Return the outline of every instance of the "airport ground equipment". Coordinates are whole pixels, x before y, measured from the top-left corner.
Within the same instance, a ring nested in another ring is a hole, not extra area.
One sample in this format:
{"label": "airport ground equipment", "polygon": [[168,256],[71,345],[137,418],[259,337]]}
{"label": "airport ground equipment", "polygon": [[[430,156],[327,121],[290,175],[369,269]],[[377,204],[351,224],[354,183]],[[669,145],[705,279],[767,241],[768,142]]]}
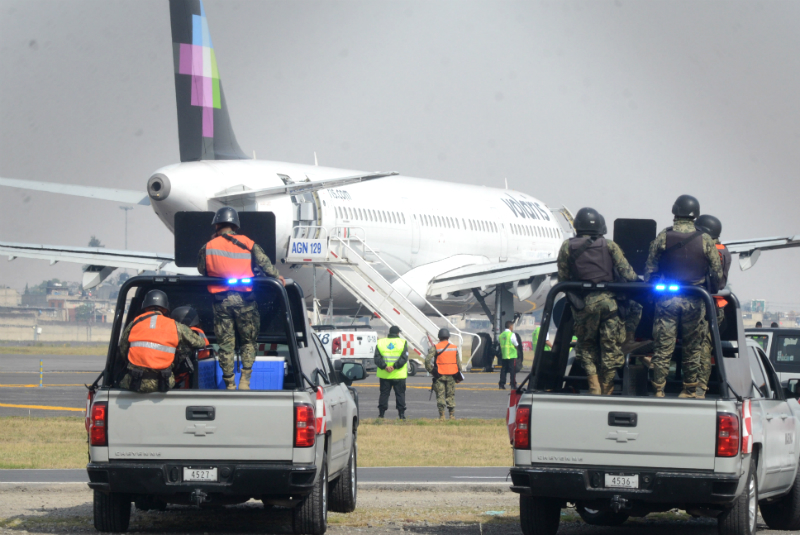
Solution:
{"label": "airport ground equipment", "polygon": [[800,326],[793,328],[774,328],[746,329],[746,336],[756,341],[769,358],[784,387],[790,386],[790,380],[800,381]]}
{"label": "airport ground equipment", "polygon": [[[378,368],[374,365],[374,354],[378,338],[377,332],[367,325],[313,325],[312,327],[318,335],[321,342],[333,361],[341,360],[343,362],[358,362],[368,371],[374,371]],[[416,366],[410,366],[408,372],[413,376],[416,372]]]}
{"label": "airport ground equipment", "polygon": [[163,509],[170,503],[210,506],[241,503],[255,497],[266,504],[292,508],[293,533],[322,534],[326,530],[327,511],[348,512],[355,510],[357,495],[357,431],[359,422],[357,392],[349,385],[367,376],[359,363],[332,363],[308,323],[301,287],[289,280],[284,288],[277,279],[265,278],[234,282],[252,285],[262,321],[257,343],[282,362],[283,373],[269,390],[228,391],[199,378],[209,359],[194,360],[189,388],[142,395],[117,387],[127,365],[116,345],[125,326],[140,313],[143,296],[151,289],[162,289],[173,304],[190,304],[198,311],[202,327],[213,345],[213,298],[205,287],[220,280],[207,277],[152,276],[131,278],[122,286],[116,309],[105,370],[89,395],[86,426],[89,437],[89,485],[94,491],[94,527],[101,532],[122,532],[128,529],[132,501],[141,509]]}
{"label": "airport ground equipment", "polygon": [[[758,505],[765,523],[772,529],[800,530],[800,460],[798,387],[782,388],[773,366],[756,342],[746,337],[736,296],[726,291],[725,321],[718,327],[713,298],[704,288],[671,284],[606,284],[560,283],[550,290],[543,313],[542,328],[558,323],[552,351],[543,351],[544,340],[541,336],[535,349],[535,369],[512,395],[509,412],[509,433],[514,449],[511,489],[520,495],[520,515],[523,534],[552,535],[558,531],[561,509],[572,502],[587,524],[619,525],[631,517],[680,507],[695,516],[716,517],[720,535],[752,535],[756,530]],[[557,297],[567,292],[586,293],[603,289],[625,295],[645,306],[640,332],[652,332],[654,298],[664,294],[697,296],[704,301],[711,330],[713,363],[709,391],[704,399],[677,397],[682,388],[680,339],[677,345],[664,399],[652,397],[647,357],[652,353],[652,342],[625,356],[625,364],[616,378],[613,395],[590,396],[586,375],[579,363],[568,366],[574,323],[569,306],[555,323],[553,309]]]}

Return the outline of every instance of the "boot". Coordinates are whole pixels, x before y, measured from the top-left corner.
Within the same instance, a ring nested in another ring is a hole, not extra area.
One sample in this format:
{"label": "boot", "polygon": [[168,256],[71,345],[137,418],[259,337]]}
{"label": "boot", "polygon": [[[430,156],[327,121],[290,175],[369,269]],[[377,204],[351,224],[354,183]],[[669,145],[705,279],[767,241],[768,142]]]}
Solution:
{"label": "boot", "polygon": [[665,397],[665,395],[664,390],[666,385],[666,381],[665,381],[661,383],[652,382],[652,384],[655,389],[655,397],[661,398]]}
{"label": "boot", "polygon": [[602,393],[598,377],[595,373],[595,375],[589,375],[587,379],[588,379],[589,389],[589,394],[594,395],[601,395]]}
{"label": "boot", "polygon": [[701,382],[698,382],[697,387],[695,393],[695,398],[700,399],[705,399],[706,393],[709,387]]}
{"label": "boot", "polygon": [[695,382],[693,383],[684,383],[683,389],[681,393],[679,394],[679,398],[696,398],[696,391],[699,383]]}
{"label": "boot", "polygon": [[250,390],[250,380],[252,372],[252,369],[242,369],[239,385],[239,390]]}
{"label": "boot", "polygon": [[499,389],[504,390],[505,390],[505,385],[502,383],[498,383],[499,385]]}
{"label": "boot", "polygon": [[455,409],[449,411],[449,418],[450,420],[454,420],[456,419],[455,414]]}
{"label": "boot", "polygon": [[439,420],[440,422],[444,422],[445,420],[444,412],[445,411],[441,410],[439,412]]}
{"label": "boot", "polygon": [[405,414],[404,411],[400,411],[399,414],[399,419],[402,420],[406,420]]}
{"label": "boot", "polygon": [[234,376],[228,377],[224,377],[223,375],[223,379],[225,383],[227,391],[228,390],[235,390],[236,388],[235,381],[235,377]]}
{"label": "boot", "polygon": [[378,418],[383,419],[385,418],[385,410],[379,410],[379,413]]}
{"label": "boot", "polygon": [[612,395],[612,394],[614,390],[614,385],[613,380],[612,382],[605,384],[601,385],[602,396],[603,395]]}

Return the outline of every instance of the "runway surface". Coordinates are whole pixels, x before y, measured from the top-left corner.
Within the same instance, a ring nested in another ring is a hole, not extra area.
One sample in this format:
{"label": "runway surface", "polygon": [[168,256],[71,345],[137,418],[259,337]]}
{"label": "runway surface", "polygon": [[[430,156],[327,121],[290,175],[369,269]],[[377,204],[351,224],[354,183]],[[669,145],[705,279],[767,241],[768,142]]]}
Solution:
{"label": "runway surface", "polygon": [[[93,382],[104,366],[106,356],[16,355],[0,355],[0,416],[83,416],[86,400],[85,384]],[[457,415],[461,418],[504,418],[508,401],[508,390],[498,390],[499,372],[491,373],[468,373],[464,382],[456,387]],[[430,397],[431,379],[423,373],[408,378],[406,396],[407,418],[438,418],[435,396]],[[372,372],[368,379],[353,384],[358,389],[361,418],[374,418],[378,416],[379,381]],[[392,393],[386,418],[396,418],[395,401]],[[44,367],[43,387],[39,387],[39,363],[42,359]],[[527,371],[518,375],[520,381],[525,377]]]}

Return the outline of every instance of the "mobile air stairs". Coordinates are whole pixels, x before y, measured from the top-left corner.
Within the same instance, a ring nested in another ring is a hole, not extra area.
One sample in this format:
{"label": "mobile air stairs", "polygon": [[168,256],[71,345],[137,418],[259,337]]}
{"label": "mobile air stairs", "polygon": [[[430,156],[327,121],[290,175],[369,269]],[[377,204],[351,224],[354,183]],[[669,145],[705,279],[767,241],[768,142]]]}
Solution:
{"label": "mobile air stairs", "polygon": [[[359,229],[351,227],[336,227],[329,234],[324,227],[303,227],[294,228],[294,237],[290,239],[286,262],[324,267],[334,277],[364,306],[388,326],[398,326],[410,346],[409,357],[422,369],[429,348],[436,343],[439,329],[429,316],[409,299],[408,295],[414,292],[416,301],[441,318],[451,333],[451,341],[461,349],[465,335],[474,335],[456,327],[422,295],[412,289],[399,274],[374,251],[358,233]],[[402,282],[406,292],[395,287],[378,269]],[[463,368],[469,369],[469,362]]]}

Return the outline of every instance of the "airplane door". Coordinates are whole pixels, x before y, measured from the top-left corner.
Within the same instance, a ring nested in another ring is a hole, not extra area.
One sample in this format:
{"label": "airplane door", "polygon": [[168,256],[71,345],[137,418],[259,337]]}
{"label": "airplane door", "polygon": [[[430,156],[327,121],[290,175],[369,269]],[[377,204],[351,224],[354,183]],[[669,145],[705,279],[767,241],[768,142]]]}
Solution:
{"label": "airplane door", "polygon": [[504,224],[501,223],[501,249],[500,254],[499,261],[503,262],[507,261],[508,255],[508,241],[507,230]]}
{"label": "airplane door", "polygon": [[420,248],[420,224],[415,214],[411,214],[410,216],[412,231],[412,242],[411,253],[414,254],[418,253]]}

